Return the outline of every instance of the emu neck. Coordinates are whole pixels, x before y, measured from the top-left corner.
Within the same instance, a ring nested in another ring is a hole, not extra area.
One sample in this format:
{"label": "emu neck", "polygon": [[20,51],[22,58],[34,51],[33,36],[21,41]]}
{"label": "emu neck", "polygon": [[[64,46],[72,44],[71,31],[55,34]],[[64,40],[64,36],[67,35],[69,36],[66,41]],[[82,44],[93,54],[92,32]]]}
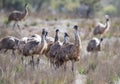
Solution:
{"label": "emu neck", "polygon": [[106,29],[109,29],[110,25],[109,21],[106,21],[105,26]]}
{"label": "emu neck", "polygon": [[57,42],[59,40],[58,33],[57,31],[56,33],[54,42]]}
{"label": "emu neck", "polygon": [[65,36],[64,39],[63,45],[64,44],[68,43],[68,39],[70,38]]}
{"label": "emu neck", "polygon": [[42,35],[41,38],[41,43],[44,43],[45,41],[45,35]]}
{"label": "emu neck", "polygon": [[75,44],[76,46],[80,46],[81,44],[81,42],[78,30],[75,30]]}
{"label": "emu neck", "polygon": [[24,16],[28,15],[28,11],[27,6],[24,11]]}

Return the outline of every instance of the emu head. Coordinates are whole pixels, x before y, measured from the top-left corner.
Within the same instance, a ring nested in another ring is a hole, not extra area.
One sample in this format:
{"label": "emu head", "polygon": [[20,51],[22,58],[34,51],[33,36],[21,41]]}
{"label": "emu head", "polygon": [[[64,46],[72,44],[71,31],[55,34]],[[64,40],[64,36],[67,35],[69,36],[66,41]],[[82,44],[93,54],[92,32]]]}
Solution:
{"label": "emu head", "polygon": [[45,37],[48,35],[48,32],[46,30]]}
{"label": "emu head", "polygon": [[109,15],[105,15],[106,21],[109,21]]}
{"label": "emu head", "polygon": [[42,35],[45,35],[46,33],[45,29],[43,27],[42,31]]}
{"label": "emu head", "polygon": [[29,7],[28,6],[27,2],[25,5],[25,8]]}
{"label": "emu head", "polygon": [[65,37],[69,37],[69,36],[65,31],[64,36]]}
{"label": "emu head", "polygon": [[103,40],[103,38],[100,38],[100,42],[104,41]]}
{"label": "emu head", "polygon": [[60,32],[59,31],[59,29],[56,29],[56,33]]}
{"label": "emu head", "polygon": [[78,26],[76,25],[74,25],[74,29],[77,30],[78,30]]}
{"label": "emu head", "polygon": [[64,40],[63,44],[67,43],[69,40],[69,36],[65,31],[64,36]]}

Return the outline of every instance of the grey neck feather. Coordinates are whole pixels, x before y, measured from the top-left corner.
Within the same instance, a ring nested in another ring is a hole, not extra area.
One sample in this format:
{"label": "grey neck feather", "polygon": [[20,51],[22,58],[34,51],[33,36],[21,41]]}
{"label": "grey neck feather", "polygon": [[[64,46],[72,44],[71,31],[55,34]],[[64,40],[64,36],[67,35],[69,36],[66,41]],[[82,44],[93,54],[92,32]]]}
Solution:
{"label": "grey neck feather", "polygon": [[68,43],[69,39],[69,37],[65,36],[64,39],[63,44],[64,44]]}
{"label": "grey neck feather", "polygon": [[110,24],[108,19],[107,21],[106,19],[105,28],[109,28]]}
{"label": "grey neck feather", "polygon": [[41,43],[45,42],[45,35],[43,33],[41,36]]}
{"label": "grey neck feather", "polygon": [[80,39],[78,30],[75,30],[75,44],[80,45],[81,45],[81,40]]}
{"label": "grey neck feather", "polygon": [[27,15],[28,14],[28,10],[26,6],[24,12],[24,15]]}
{"label": "grey neck feather", "polygon": [[59,40],[58,33],[57,31],[56,33],[54,42],[57,42]]}

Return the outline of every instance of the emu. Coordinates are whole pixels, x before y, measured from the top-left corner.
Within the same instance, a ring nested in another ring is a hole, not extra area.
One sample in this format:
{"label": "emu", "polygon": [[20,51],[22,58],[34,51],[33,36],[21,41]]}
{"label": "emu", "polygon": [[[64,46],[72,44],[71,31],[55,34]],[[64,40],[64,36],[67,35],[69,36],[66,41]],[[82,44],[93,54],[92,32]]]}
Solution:
{"label": "emu", "polygon": [[9,51],[7,50],[12,50],[12,53],[15,57],[15,52],[14,51],[18,48],[18,44],[20,40],[17,38],[12,36],[8,36],[6,37],[2,39],[1,38],[0,45],[0,50],[5,49],[4,53],[5,52]]}
{"label": "emu", "polygon": [[71,68],[74,73],[74,65],[75,61],[79,61],[80,60],[80,56],[81,44],[81,40],[79,34],[78,27],[76,24],[74,27],[75,32],[74,36],[75,34],[75,39],[73,45],[72,43],[66,44],[68,45],[63,45],[60,49],[58,54],[56,55],[57,57],[57,61],[56,59],[55,64],[58,68],[62,65],[65,64],[65,66],[67,62],[70,61],[72,62],[72,68]]}
{"label": "emu", "polygon": [[108,31],[110,27],[110,23],[109,16],[107,15],[105,15],[106,20],[105,24],[99,23],[98,24],[95,28],[93,32],[94,35],[98,35],[98,34],[102,35],[103,34],[107,31]]}
{"label": "emu", "polygon": [[24,11],[18,11],[16,10],[11,12],[8,18],[8,22],[14,21],[15,22],[13,26],[13,30],[16,25],[17,25],[18,29],[20,29],[20,26],[18,25],[18,21],[20,21],[24,19],[25,19],[25,18],[28,14],[28,5],[26,4],[25,3],[25,7]]}
{"label": "emu", "polygon": [[101,38],[99,39],[94,37],[94,38],[90,40],[88,44],[87,49],[88,52],[92,52],[101,51],[101,44],[103,40],[103,38]]}
{"label": "emu", "polygon": [[98,52],[101,51],[101,44],[103,40],[103,38],[98,39],[98,38],[95,37],[93,38],[88,42],[87,49],[88,52],[91,52],[92,57],[91,57],[94,61],[95,65],[98,64],[98,60],[99,61],[97,57],[98,57]]}
{"label": "emu", "polygon": [[[47,48],[47,44],[45,40],[45,32],[46,32],[44,28],[42,31],[41,40],[42,41],[33,40],[26,43],[23,49],[22,55],[23,54],[26,58],[28,56],[32,56],[32,61],[31,59],[33,66],[34,69],[34,56],[32,55],[36,55],[34,54],[39,55],[39,56],[37,60],[37,65],[39,63],[39,59],[40,55],[44,54],[43,53]],[[23,62],[23,58],[22,56],[22,60]]]}
{"label": "emu", "polygon": [[59,34],[59,29],[56,29],[56,32],[54,42],[50,47],[50,49],[48,53],[47,52],[47,57],[50,58],[50,62],[54,65],[54,60],[55,62],[56,55],[59,51],[62,45],[61,44],[59,40],[59,36],[58,32]]}

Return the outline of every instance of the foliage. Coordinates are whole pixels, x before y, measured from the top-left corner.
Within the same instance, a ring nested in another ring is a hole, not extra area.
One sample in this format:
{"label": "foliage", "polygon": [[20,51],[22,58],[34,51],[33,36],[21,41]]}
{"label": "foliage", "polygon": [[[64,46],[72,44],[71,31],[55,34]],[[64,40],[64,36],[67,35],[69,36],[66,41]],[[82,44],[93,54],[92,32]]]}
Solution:
{"label": "foliage", "polygon": [[56,0],[51,0],[51,1],[50,5],[52,9],[54,9],[58,11],[67,11],[65,10],[71,11],[80,6],[79,2],[81,1],[77,0],[58,0],[54,1]]}
{"label": "foliage", "polygon": [[103,10],[105,14],[112,15],[116,15],[117,14],[117,10],[115,6],[111,5],[109,5],[105,7],[104,8]]}
{"label": "foliage", "polygon": [[7,9],[13,9],[14,8],[18,10],[20,10],[24,7],[25,3],[29,3],[28,2],[27,0],[0,0],[1,5],[1,9],[2,8],[9,10]]}
{"label": "foliage", "polygon": [[44,9],[50,10],[48,9],[53,10],[60,12],[62,11],[63,12],[68,11],[72,11],[81,6],[79,5],[84,3],[94,7],[95,4],[101,0],[0,0],[0,8],[11,9],[15,8],[16,9],[21,10],[24,6],[25,3],[29,3],[31,7],[32,5],[33,9],[37,10],[37,11],[46,8]]}
{"label": "foliage", "polygon": [[114,0],[116,1],[112,0],[110,4],[114,5],[116,8],[118,12],[117,14],[119,15],[120,11],[120,0]]}

